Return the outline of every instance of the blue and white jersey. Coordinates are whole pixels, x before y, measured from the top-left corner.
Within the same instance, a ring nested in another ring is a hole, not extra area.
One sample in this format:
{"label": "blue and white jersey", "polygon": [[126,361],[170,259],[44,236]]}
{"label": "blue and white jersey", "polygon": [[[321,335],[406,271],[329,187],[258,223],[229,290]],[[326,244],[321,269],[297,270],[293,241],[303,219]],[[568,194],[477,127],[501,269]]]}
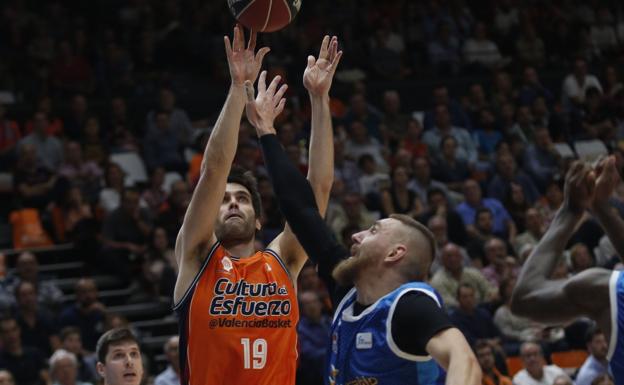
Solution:
{"label": "blue and white jersey", "polygon": [[442,299],[431,286],[418,282],[406,283],[378,300],[357,316],[353,315],[356,292],[355,287],[343,298],[335,313],[331,329],[331,349],[329,353],[326,380],[327,385],[403,385],[408,384],[423,385],[444,384],[445,372],[430,356],[415,356],[400,350],[392,336],[392,319],[395,308],[400,298],[408,292],[417,291],[426,294],[442,308]]}
{"label": "blue and white jersey", "polygon": [[615,385],[624,385],[624,271],[614,271],[611,276],[609,289],[611,316],[611,333],[608,353],[607,357],[610,363],[611,371],[615,380]]}

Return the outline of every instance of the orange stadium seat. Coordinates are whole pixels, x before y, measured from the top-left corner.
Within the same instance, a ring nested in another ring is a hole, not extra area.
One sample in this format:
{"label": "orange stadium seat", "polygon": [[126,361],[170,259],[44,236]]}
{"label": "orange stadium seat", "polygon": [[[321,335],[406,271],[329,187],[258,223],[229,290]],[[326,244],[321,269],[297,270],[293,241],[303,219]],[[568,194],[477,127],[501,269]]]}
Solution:
{"label": "orange stadium seat", "polygon": [[506,358],[506,362],[508,370],[509,377],[513,377],[516,373],[523,369],[523,364],[521,358],[518,356],[510,356]]}
{"label": "orange stadium seat", "polygon": [[569,368],[579,368],[584,362],[588,356],[588,353],[584,350],[570,350],[572,351],[555,352],[551,354],[552,363],[564,369]]}

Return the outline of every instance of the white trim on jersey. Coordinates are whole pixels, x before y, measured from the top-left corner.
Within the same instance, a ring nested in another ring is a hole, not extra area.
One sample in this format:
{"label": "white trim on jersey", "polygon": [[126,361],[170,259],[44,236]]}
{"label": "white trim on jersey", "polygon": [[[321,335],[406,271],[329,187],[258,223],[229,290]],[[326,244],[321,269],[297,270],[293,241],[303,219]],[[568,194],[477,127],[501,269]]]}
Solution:
{"label": "white trim on jersey", "polygon": [[607,355],[607,359],[611,362],[618,340],[618,315],[617,292],[617,285],[618,279],[620,274],[624,274],[618,271],[613,271],[610,278],[609,285],[609,295],[611,315],[611,334],[609,343],[609,347]]}
{"label": "white trim on jersey", "polygon": [[342,299],[337,307],[332,320],[332,323],[336,321],[338,316],[340,315],[343,308],[348,300],[354,295],[356,291],[356,287],[352,287]]}
{"label": "white trim on jersey", "polygon": [[182,297],[179,302],[173,305],[172,310],[176,311],[179,308],[184,304],[186,299],[189,295],[194,289],[197,283],[201,277],[210,260],[220,243],[218,240],[211,248],[207,256],[204,261],[204,262],[199,271],[186,291]]}
{"label": "white trim on jersey", "polygon": [[349,322],[354,322],[358,321],[365,316],[373,311],[380,302],[388,296],[392,295],[393,291],[384,296],[378,299],[378,300],[368,307],[358,315],[356,316],[353,315],[353,310],[355,301],[348,306],[342,313],[342,320]]}
{"label": "white trim on jersey", "polygon": [[421,292],[433,299],[439,307],[442,307],[438,299],[434,293],[423,288],[407,288],[400,292],[393,302],[389,311],[386,321],[386,337],[387,343],[391,351],[397,356],[404,359],[412,361],[423,362],[433,359],[430,355],[424,356],[413,355],[401,350],[395,342],[392,335],[392,320],[394,312],[400,298],[408,292],[415,291]]}

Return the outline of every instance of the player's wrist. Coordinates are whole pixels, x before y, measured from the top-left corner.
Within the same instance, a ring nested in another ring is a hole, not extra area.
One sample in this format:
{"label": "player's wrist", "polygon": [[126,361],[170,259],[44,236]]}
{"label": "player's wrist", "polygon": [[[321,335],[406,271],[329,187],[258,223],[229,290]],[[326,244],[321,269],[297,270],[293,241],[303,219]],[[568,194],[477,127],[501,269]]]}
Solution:
{"label": "player's wrist", "polygon": [[313,92],[308,91],[311,103],[324,103],[329,102],[330,98],[328,92],[313,93]]}

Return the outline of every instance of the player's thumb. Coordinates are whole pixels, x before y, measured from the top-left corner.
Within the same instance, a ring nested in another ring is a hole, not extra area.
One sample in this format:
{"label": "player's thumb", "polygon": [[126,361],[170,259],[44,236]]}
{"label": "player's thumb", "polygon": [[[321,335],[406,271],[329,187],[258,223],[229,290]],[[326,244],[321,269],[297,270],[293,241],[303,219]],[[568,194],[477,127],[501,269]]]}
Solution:
{"label": "player's thumb", "polygon": [[309,68],[313,67],[315,63],[315,59],[314,56],[310,55],[307,59],[307,67]]}

